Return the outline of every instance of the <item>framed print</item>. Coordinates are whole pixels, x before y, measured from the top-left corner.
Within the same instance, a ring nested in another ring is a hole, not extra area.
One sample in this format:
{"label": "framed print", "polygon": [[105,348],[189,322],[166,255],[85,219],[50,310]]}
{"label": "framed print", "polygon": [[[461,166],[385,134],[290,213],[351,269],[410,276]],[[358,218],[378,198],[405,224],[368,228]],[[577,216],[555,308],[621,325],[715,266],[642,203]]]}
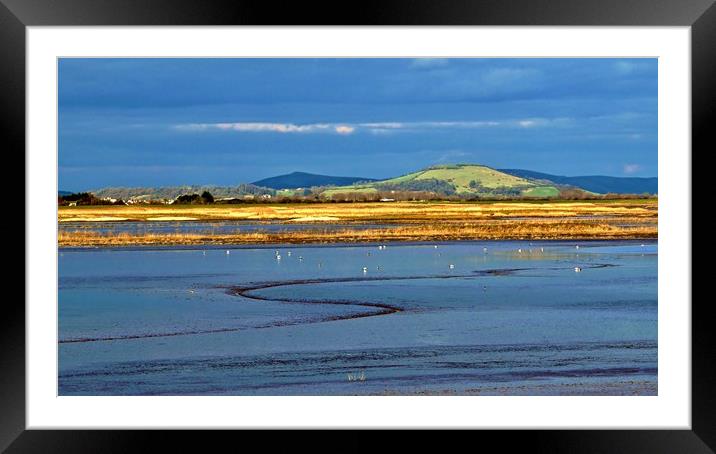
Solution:
{"label": "framed print", "polygon": [[257,3],[158,2],[135,9],[120,2],[2,2],[3,88],[8,147],[26,158],[26,305],[9,307],[3,329],[3,448],[17,452],[62,446],[75,451],[162,441],[164,435],[145,430],[141,440],[110,429],[385,428],[523,429],[521,442],[550,444],[557,451],[713,452],[712,337],[706,300],[691,299],[692,148],[706,146],[713,99],[715,9],[710,1],[660,5],[524,2],[497,7],[493,4],[369,3],[350,18],[311,15],[311,9],[271,11]]}

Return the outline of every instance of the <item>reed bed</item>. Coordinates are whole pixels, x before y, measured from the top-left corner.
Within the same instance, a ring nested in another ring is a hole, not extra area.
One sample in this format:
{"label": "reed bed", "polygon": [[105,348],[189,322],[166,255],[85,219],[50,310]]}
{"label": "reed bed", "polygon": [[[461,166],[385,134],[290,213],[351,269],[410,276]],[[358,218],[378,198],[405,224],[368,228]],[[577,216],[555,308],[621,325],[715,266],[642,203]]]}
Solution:
{"label": "reed bed", "polygon": [[624,217],[653,219],[657,217],[657,199],[643,200],[581,201],[485,202],[405,202],[383,203],[322,203],[259,205],[255,204],[246,205],[164,206],[97,206],[59,207],[58,222],[159,221],[257,221],[315,223],[329,222],[382,223],[423,223],[453,221],[468,221],[511,218],[574,218],[586,216]]}
{"label": "reed bed", "polygon": [[257,231],[226,234],[202,233],[103,233],[79,230],[58,232],[59,247],[98,247],[105,246],[247,244],[355,243],[366,242],[411,241],[492,240],[521,239],[533,240],[618,239],[638,239],[657,238],[657,223],[633,223],[624,226],[625,218],[617,218],[613,221],[581,219],[577,220],[564,219],[517,220],[503,219],[474,222],[460,222],[410,224],[389,228],[325,230],[319,228],[295,231]]}

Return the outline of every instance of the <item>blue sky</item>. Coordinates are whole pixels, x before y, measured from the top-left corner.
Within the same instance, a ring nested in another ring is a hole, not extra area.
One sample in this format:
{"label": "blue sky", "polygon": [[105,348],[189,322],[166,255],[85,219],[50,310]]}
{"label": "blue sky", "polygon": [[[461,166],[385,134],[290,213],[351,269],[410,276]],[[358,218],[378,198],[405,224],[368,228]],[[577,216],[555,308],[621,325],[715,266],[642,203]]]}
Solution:
{"label": "blue sky", "polygon": [[59,189],[75,191],[112,186],[158,186],[188,184],[233,185],[293,171],[334,175],[388,178],[440,163],[479,163],[498,168],[520,168],[562,175],[657,176],[657,59],[60,59],[59,66]]}

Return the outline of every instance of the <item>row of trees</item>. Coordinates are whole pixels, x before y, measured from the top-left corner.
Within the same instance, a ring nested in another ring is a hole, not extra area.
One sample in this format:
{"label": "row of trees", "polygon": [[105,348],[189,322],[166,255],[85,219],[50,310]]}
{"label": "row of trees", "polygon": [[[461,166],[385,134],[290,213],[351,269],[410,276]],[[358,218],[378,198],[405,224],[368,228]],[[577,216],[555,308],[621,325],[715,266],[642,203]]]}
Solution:
{"label": "row of trees", "polygon": [[173,204],[214,204],[214,198],[210,192],[204,191],[201,195],[197,194],[187,194],[178,196],[174,201]]}
{"label": "row of trees", "polygon": [[[554,198],[540,197],[525,197],[520,195],[520,191],[506,191],[512,188],[504,188],[504,190],[478,194],[446,194],[438,192],[423,190],[387,190],[372,192],[344,192],[333,194],[329,197],[321,196],[320,193],[306,192],[289,196],[279,196],[271,198],[256,197],[252,198],[236,198],[216,201],[210,191],[205,191],[200,194],[186,194],[178,196],[171,204],[205,205],[217,203],[224,204],[269,203],[315,203],[319,202],[330,203],[370,202],[389,201],[472,201],[542,199],[584,200],[621,199],[645,199],[657,197],[648,193],[640,194],[593,194],[577,189],[566,188],[560,190],[559,196]],[[125,205],[124,201],[117,199],[98,198],[92,193],[84,192],[57,197],[59,206],[78,205]],[[146,201],[150,204],[165,204],[159,201]]]}
{"label": "row of trees", "polygon": [[486,187],[482,185],[478,182],[474,180],[470,180],[469,187],[479,193],[484,194],[491,196],[503,196],[514,197],[519,196],[526,187],[517,186],[509,187],[505,186],[492,188]]}
{"label": "row of trees", "polygon": [[124,204],[124,202],[120,200],[113,200],[98,198],[94,194],[87,192],[83,192],[81,193],[75,193],[66,195],[58,196],[58,205],[62,206],[77,205],[113,205]]}
{"label": "row of trees", "polygon": [[632,199],[643,199],[656,198],[656,195],[648,193],[636,194],[625,194],[617,193],[595,194],[578,189],[570,188],[560,189],[559,196],[556,198],[564,200],[587,200]]}

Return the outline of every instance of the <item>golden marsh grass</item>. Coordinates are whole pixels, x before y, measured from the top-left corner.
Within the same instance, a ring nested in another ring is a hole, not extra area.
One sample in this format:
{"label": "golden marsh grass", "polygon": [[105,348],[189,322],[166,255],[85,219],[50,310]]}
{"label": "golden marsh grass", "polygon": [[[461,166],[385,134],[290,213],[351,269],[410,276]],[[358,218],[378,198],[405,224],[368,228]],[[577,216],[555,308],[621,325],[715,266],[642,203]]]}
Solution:
{"label": "golden marsh grass", "polygon": [[[658,217],[656,200],[621,201],[572,202],[426,203],[405,202],[393,203],[371,203],[211,206],[112,206],[59,208],[59,221],[107,222],[109,218],[138,221],[172,221],[192,219],[207,221],[238,220],[284,223],[299,222],[313,225],[303,230],[237,232],[231,234],[207,232],[179,233],[99,233],[90,229],[62,230],[58,236],[58,244],[63,247],[149,245],[261,244],[280,243],[326,243],[349,242],[483,240],[516,239],[617,239],[656,238]],[[321,227],[335,223],[348,224],[378,224],[375,228],[359,228],[327,229]],[[399,224],[381,228],[381,223]]]}
{"label": "golden marsh grass", "polygon": [[82,221],[87,222],[101,221],[192,220],[300,221],[307,222],[324,220],[334,222],[417,222],[471,220],[508,217],[558,217],[571,218],[583,216],[620,216],[653,218],[657,216],[657,200],[643,200],[500,202],[473,202],[469,203],[441,202],[344,203],[284,204],[207,205],[154,205],[58,207],[58,222]]}

